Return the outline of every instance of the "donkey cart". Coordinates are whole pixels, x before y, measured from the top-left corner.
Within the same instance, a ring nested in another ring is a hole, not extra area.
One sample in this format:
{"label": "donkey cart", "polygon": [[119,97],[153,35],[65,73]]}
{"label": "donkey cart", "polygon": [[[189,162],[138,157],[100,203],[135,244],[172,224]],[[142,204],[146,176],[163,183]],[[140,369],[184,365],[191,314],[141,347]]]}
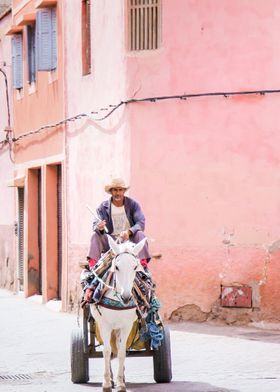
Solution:
{"label": "donkey cart", "polygon": [[[82,328],[78,328],[73,331],[71,337],[71,379],[73,383],[85,383],[89,381],[89,358],[102,358],[103,354],[102,351],[98,351],[99,343],[97,339],[97,328],[96,323],[90,314],[89,306],[85,306],[83,310],[82,324]],[[169,328],[163,326],[163,339],[158,349],[152,349],[149,341],[143,342],[144,349],[139,349],[127,348],[126,357],[140,357],[153,356],[154,381],[158,383],[169,383],[172,378],[171,356],[170,341],[170,335]]]}

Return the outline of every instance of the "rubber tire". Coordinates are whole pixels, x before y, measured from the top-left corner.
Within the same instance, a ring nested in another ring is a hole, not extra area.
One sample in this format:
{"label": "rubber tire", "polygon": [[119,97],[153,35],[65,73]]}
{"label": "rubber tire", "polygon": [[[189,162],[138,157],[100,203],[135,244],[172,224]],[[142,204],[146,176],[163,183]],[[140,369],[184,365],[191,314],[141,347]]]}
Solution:
{"label": "rubber tire", "polygon": [[172,364],[171,357],[170,336],[170,332],[168,326],[163,328],[164,337],[161,344],[157,350],[153,350],[153,358],[154,374],[154,378],[155,382],[160,383],[167,383],[171,382],[172,378]]}
{"label": "rubber tire", "polygon": [[88,356],[84,353],[83,335],[83,331],[80,329],[76,329],[72,331],[71,338],[71,379],[73,383],[85,383],[89,381],[89,361]]}

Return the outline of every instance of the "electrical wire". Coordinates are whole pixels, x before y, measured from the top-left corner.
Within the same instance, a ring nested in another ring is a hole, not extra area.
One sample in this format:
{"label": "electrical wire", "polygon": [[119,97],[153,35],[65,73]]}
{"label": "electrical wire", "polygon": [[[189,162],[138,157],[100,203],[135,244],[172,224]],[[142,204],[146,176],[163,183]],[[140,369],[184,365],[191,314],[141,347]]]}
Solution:
{"label": "electrical wire", "polygon": [[10,159],[14,164],[14,160],[12,156],[12,142],[9,136],[9,134],[12,130],[11,129],[11,122],[10,107],[9,100],[8,83],[7,76],[5,72],[2,68],[0,68],[0,72],[3,74],[5,81],[6,98],[7,110],[8,122],[8,126],[5,130],[6,134],[6,136],[5,140],[1,141],[0,144],[0,151],[4,149],[4,148],[8,143],[9,147],[9,155]]}
{"label": "electrical wire", "polygon": [[4,149],[5,146],[8,142],[6,140],[2,140],[0,143],[0,150]]}
{"label": "electrical wire", "polygon": [[0,68],[0,72],[4,75],[5,82],[6,96],[7,107],[8,121],[8,126],[10,129],[11,123],[10,109],[9,100],[8,85],[7,76],[5,72],[2,68]]}
{"label": "electrical wire", "polygon": [[[61,126],[69,122],[71,122],[87,117],[94,121],[103,121],[113,114],[117,110],[122,106],[134,103],[146,102],[150,102],[154,103],[158,101],[179,99],[180,100],[185,100],[202,97],[208,97],[221,96],[227,98],[231,96],[244,95],[253,95],[278,94],[280,93],[280,89],[268,89],[266,90],[254,90],[242,91],[220,92],[192,93],[194,94],[169,95],[163,96],[156,96],[141,98],[132,98],[127,100],[121,101],[115,105],[109,105],[106,107],[101,108],[97,111],[92,111],[88,113],[81,113],[71,117],[67,118],[55,123],[44,125],[35,130],[24,133],[17,137],[10,138],[7,133],[8,138],[8,142],[10,141],[14,143],[20,140],[29,136],[37,134],[43,131]],[[94,117],[94,115],[98,115],[100,112],[108,110],[108,113],[103,116],[99,117]],[[0,141],[0,149],[7,141],[7,139]],[[8,120],[10,123],[10,116]]]}

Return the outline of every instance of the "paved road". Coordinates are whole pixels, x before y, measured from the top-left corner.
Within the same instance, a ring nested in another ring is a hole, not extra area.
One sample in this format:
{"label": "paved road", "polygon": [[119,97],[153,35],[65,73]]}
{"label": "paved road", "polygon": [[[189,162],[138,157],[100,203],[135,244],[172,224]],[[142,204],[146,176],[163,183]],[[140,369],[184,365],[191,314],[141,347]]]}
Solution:
{"label": "paved road", "polygon": [[[152,375],[152,358],[128,358],[126,363],[127,392],[154,392],[280,392],[280,332],[263,330],[252,328],[239,328],[199,324],[171,324],[173,379],[171,384],[155,384]],[[19,296],[0,290],[0,311],[1,315],[0,344],[0,392],[88,392],[101,391],[102,371],[102,359],[90,359],[90,383],[82,385],[72,385],[70,378],[69,338],[72,329],[76,327],[76,315],[59,313]],[[20,380],[14,380],[15,376],[21,376]],[[9,375],[12,379],[6,380]]]}

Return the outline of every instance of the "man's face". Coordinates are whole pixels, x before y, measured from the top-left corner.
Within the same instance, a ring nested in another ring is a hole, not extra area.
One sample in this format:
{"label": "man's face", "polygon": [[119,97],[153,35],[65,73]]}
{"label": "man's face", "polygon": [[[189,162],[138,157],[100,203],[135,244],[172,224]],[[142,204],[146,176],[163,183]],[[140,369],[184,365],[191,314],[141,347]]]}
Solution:
{"label": "man's face", "polygon": [[113,201],[118,202],[118,203],[123,202],[124,198],[125,189],[121,188],[112,188],[111,191],[112,196],[113,200]]}

